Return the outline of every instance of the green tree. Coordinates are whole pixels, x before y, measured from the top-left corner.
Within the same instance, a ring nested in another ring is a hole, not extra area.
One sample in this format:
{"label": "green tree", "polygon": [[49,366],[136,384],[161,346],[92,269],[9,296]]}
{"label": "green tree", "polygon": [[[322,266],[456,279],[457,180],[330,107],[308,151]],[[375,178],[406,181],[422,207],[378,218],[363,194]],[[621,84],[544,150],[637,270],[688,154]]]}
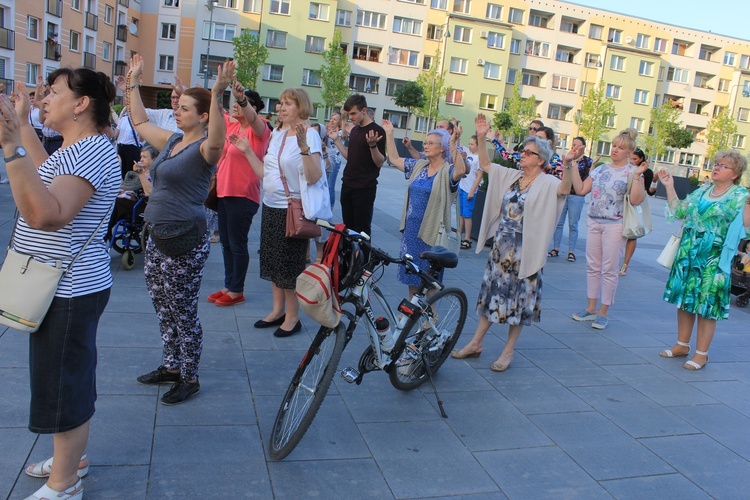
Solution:
{"label": "green tree", "polygon": [[422,87],[413,81],[409,81],[397,88],[392,99],[398,107],[406,108],[408,113],[407,118],[407,124],[409,123],[411,114],[417,109],[423,108],[425,104],[425,95]]}
{"label": "green tree", "polygon": [[597,86],[589,90],[583,101],[580,113],[575,117],[575,121],[578,126],[578,134],[588,140],[590,147],[589,157],[593,151],[594,146],[607,129],[607,123],[615,114],[615,106],[612,100],[606,97],[604,80],[600,80]]}
{"label": "green tree", "polygon": [[649,155],[653,157],[658,157],[664,155],[669,147],[680,149],[688,147],[692,144],[693,140],[692,134],[684,128],[679,120],[681,109],[676,106],[669,100],[657,108],[652,108],[650,116],[650,125],[651,133],[647,135],[644,144]]}
{"label": "green tree", "polygon": [[232,43],[234,48],[234,59],[237,64],[236,69],[237,79],[245,88],[252,89],[256,88],[261,69],[265,63],[269,55],[268,49],[264,45],[260,43],[259,36],[246,31],[239,36],[232,39]]}
{"label": "green tree", "polygon": [[713,158],[716,152],[727,149],[730,143],[730,139],[737,133],[737,126],[729,113],[728,107],[725,107],[719,115],[712,118],[709,122],[707,128],[707,137],[706,158]]}
{"label": "green tree", "polygon": [[510,115],[506,110],[501,112],[496,112],[494,115],[492,120],[493,128],[500,131],[504,134],[506,134],[512,129],[513,125],[513,120]]}
{"label": "green tree", "polygon": [[425,98],[424,105],[414,111],[419,116],[428,118],[428,129],[439,118],[439,102],[446,94],[450,89],[445,83],[445,72],[440,70],[439,66],[440,56],[440,50],[438,49],[433,57],[431,67],[426,71],[421,71],[415,82],[422,88]]}
{"label": "green tree", "polygon": [[321,94],[326,106],[334,107],[342,105],[351,93],[348,82],[351,69],[349,61],[346,54],[341,48],[342,38],[341,30],[335,29],[333,36],[322,56],[325,63],[320,67],[322,90]]}
{"label": "green tree", "polygon": [[526,99],[521,96],[520,87],[520,83],[517,79],[511,95],[506,102],[504,110],[510,117],[512,121],[512,125],[508,130],[514,137],[522,137],[527,135],[530,122],[536,118],[536,97],[533,95]]}

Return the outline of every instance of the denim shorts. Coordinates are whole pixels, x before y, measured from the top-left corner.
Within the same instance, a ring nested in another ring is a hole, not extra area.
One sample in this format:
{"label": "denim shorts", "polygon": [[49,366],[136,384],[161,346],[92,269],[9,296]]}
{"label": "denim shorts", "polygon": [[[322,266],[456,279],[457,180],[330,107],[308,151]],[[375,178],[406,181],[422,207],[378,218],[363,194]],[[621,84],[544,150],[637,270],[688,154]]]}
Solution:
{"label": "denim shorts", "polygon": [[84,424],[93,416],[96,397],[96,372],[97,359],[96,336],[99,319],[109,299],[110,289],[72,298],[55,297],[46,316],[37,332],[30,334],[29,361],[31,394],[29,430],[35,433],[50,434],[70,431]]}
{"label": "denim shorts", "polygon": [[460,216],[464,218],[470,218],[472,217],[475,204],[476,200],[476,196],[468,200],[468,193],[465,191],[459,188],[458,193],[459,206]]}

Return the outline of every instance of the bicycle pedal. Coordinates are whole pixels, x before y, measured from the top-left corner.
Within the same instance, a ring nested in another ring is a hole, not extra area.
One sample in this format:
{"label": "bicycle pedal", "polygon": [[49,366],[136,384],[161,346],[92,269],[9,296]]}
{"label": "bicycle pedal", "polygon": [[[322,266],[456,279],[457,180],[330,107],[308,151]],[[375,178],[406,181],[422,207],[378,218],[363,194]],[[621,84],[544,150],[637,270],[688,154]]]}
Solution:
{"label": "bicycle pedal", "polygon": [[350,384],[355,382],[359,379],[360,375],[359,371],[353,367],[349,366],[342,370],[340,374],[343,380]]}

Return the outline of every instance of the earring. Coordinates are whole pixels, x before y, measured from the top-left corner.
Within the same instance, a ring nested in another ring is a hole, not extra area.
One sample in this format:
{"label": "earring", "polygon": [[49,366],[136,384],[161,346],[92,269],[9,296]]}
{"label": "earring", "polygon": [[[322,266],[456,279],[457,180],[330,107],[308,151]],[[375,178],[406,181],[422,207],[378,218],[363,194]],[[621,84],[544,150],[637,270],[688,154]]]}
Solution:
{"label": "earring", "polygon": [[73,119],[74,122],[77,121],[77,116],[74,112]]}

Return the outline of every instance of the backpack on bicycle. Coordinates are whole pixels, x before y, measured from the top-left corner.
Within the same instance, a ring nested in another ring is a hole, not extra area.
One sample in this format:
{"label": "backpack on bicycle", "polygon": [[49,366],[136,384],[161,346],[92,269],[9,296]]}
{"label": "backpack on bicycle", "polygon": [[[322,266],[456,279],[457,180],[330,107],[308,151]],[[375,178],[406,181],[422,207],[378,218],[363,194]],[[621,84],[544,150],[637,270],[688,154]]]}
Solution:
{"label": "backpack on bicycle", "polygon": [[[297,277],[295,291],[299,305],[302,311],[322,326],[329,328],[334,328],[339,324],[342,314],[338,298],[339,286],[339,259],[338,252],[342,234],[332,232],[325,245],[321,262],[310,265]],[[337,230],[344,230],[344,224],[336,225]]]}

